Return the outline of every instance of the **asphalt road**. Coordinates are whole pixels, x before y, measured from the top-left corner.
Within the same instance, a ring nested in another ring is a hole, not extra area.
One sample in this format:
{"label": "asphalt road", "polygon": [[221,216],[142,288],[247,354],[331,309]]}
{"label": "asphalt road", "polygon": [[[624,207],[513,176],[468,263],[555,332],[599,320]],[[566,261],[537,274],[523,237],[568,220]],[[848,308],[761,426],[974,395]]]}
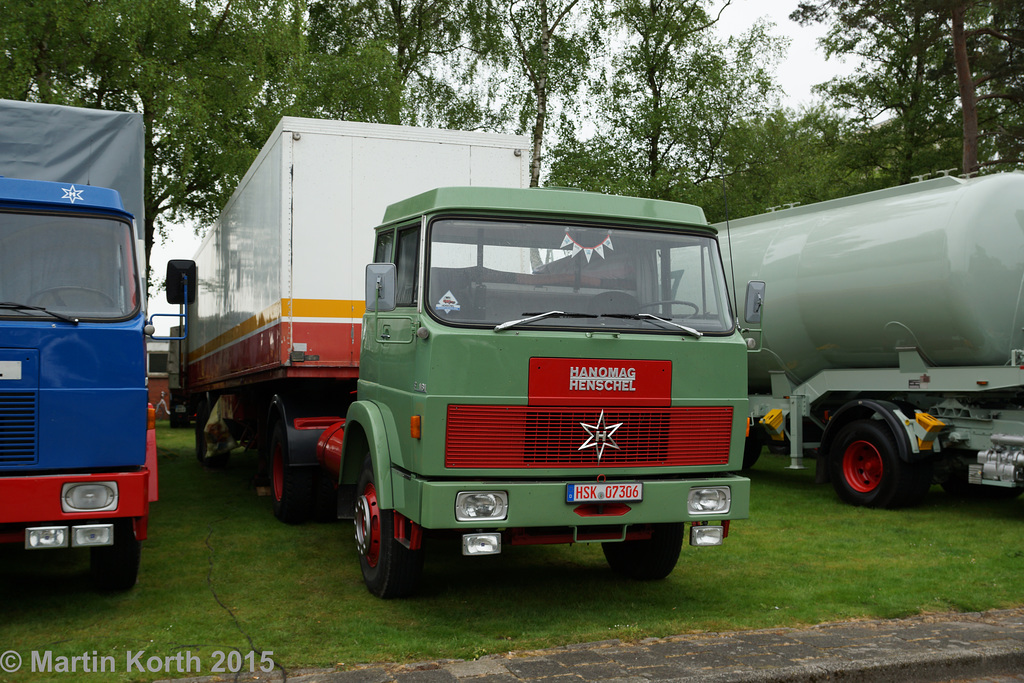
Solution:
{"label": "asphalt road", "polygon": [[540,651],[489,655],[473,661],[449,660],[403,664],[379,664],[336,669],[280,671],[264,674],[177,679],[177,683],[288,681],[299,683],[739,683],[801,683],[812,681],[872,682],[1013,683],[1024,680],[1024,608],[980,613],[928,615],[909,619],[828,623],[810,627],[680,635],[629,643],[617,640],[568,646]]}

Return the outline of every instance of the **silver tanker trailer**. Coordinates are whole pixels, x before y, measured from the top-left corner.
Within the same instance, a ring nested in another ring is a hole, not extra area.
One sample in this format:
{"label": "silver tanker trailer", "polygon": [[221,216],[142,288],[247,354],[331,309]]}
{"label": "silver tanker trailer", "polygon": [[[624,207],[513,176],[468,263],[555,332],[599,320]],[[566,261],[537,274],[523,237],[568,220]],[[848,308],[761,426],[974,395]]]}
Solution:
{"label": "silver tanker trailer", "polygon": [[746,284],[744,324],[749,349],[751,430],[745,464],[750,467],[765,447],[791,456],[791,467],[802,468],[805,455],[817,458],[817,481],[831,481],[842,500],[855,505],[892,508],[917,504],[935,481],[949,491],[1012,497],[1024,489],[1024,173],[1012,172],[966,180],[948,177],[733,221],[719,226],[724,257],[741,289]]}

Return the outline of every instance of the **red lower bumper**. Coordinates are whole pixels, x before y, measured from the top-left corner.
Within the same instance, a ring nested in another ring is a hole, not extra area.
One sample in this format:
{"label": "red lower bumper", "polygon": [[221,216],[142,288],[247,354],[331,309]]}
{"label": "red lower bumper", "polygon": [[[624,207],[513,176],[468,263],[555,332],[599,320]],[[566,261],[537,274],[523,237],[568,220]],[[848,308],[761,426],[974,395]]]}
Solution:
{"label": "red lower bumper", "polygon": [[[0,525],[18,525],[25,527],[40,525],[70,525],[84,523],[93,520],[133,519],[137,538],[141,540],[146,539],[150,494],[150,472],[146,468],[136,472],[12,477],[0,477]],[[118,498],[116,509],[99,512],[93,511],[68,513],[62,510],[61,495],[64,484],[82,482],[117,482]],[[24,531],[8,528],[0,531],[0,542],[24,542]]]}

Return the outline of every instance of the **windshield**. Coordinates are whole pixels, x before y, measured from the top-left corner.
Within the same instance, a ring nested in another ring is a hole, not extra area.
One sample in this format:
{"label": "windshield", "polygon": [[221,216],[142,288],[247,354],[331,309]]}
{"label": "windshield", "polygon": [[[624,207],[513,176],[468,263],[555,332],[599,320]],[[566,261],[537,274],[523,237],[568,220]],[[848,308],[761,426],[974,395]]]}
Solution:
{"label": "windshield", "polygon": [[427,308],[441,321],[454,324],[497,326],[519,320],[518,327],[539,328],[561,327],[608,328],[679,333],[681,326],[704,333],[730,333],[733,326],[716,240],[706,234],[575,225],[451,218],[434,221],[430,234]]}
{"label": "windshield", "polygon": [[86,319],[115,319],[128,317],[139,307],[139,299],[132,234],[129,223],[102,217],[49,214],[45,215],[0,211],[0,317],[45,317],[48,313]]}

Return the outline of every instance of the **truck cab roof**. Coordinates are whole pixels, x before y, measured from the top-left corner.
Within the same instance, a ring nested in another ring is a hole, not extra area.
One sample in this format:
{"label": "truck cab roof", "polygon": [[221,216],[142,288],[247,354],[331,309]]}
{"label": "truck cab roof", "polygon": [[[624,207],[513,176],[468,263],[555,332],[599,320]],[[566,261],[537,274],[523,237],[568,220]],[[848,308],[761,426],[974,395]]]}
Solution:
{"label": "truck cab roof", "polygon": [[445,187],[428,191],[391,205],[386,209],[383,224],[390,224],[428,213],[447,211],[471,210],[475,214],[487,213],[523,215],[542,213],[547,216],[558,214],[583,219],[599,219],[604,222],[638,220],[695,226],[718,232],[707,223],[702,208],[674,202],[587,192],[569,189],[538,188]]}
{"label": "truck cab roof", "polygon": [[0,176],[0,202],[7,204],[30,204],[34,206],[49,205],[55,208],[64,208],[69,207],[111,210],[125,212],[121,197],[115,190],[88,185],[8,178]]}

